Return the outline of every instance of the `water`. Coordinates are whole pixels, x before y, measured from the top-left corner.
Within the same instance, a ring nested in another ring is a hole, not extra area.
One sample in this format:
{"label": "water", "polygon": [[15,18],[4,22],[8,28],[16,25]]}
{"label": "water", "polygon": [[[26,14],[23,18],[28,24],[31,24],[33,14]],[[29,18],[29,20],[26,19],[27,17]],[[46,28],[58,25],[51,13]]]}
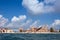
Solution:
{"label": "water", "polygon": [[17,33],[11,34],[13,33],[8,34],[7,33],[3,34],[0,34],[0,40],[60,40],[60,34],[21,34]]}

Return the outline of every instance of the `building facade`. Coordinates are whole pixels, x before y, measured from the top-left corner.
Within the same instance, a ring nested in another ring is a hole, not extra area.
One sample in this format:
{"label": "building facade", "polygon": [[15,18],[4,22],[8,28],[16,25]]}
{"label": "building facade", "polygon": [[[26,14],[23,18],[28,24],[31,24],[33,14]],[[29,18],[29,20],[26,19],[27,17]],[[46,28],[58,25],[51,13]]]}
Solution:
{"label": "building facade", "polygon": [[14,33],[14,31],[10,29],[4,28],[0,28],[0,33]]}

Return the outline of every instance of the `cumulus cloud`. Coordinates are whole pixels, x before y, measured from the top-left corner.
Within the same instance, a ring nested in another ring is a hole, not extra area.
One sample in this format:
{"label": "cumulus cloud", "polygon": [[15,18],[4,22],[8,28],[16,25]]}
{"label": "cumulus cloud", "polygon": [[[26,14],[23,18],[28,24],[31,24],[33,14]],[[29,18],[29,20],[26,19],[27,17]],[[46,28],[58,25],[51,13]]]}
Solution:
{"label": "cumulus cloud", "polygon": [[14,16],[11,20],[12,21],[21,21],[26,19],[26,15],[21,15],[18,17]]}
{"label": "cumulus cloud", "polygon": [[[27,16],[26,15],[22,15],[18,16],[19,17],[13,16],[14,17],[10,20],[12,21],[10,21],[6,18],[1,15],[0,16],[0,27],[5,27],[12,28],[16,29],[15,28],[17,29],[21,27],[24,27],[22,28],[26,29],[33,26],[34,27],[40,27],[41,25],[40,24],[40,20],[35,20],[35,21],[32,19],[27,19]],[[60,27],[60,20],[58,18],[57,20],[53,20],[55,21],[48,27],[60,28],[59,25]],[[9,23],[8,24],[8,22],[9,22]]]}
{"label": "cumulus cloud", "polygon": [[0,15],[0,19],[1,18],[4,16]]}
{"label": "cumulus cloud", "polygon": [[56,2],[54,6],[56,12],[60,13],[60,0],[56,0]]}
{"label": "cumulus cloud", "polygon": [[58,30],[59,28],[60,30],[60,20],[58,19],[54,20],[54,22],[48,27],[53,27],[53,28]]}
{"label": "cumulus cloud", "polygon": [[11,21],[7,26],[7,27],[18,28],[23,22],[24,21],[26,20],[26,15],[21,15],[17,17],[15,15],[11,20]]}
{"label": "cumulus cloud", "polygon": [[[40,23],[39,22],[41,21],[38,20],[34,21],[31,19],[27,19],[26,15],[21,15],[18,17],[14,16],[11,20],[11,21],[7,26],[7,27],[12,28],[16,29],[15,28],[17,29],[21,27],[25,29],[26,29],[32,26],[37,27],[38,27]],[[21,23],[21,21],[22,21],[22,22]]]}
{"label": "cumulus cloud", "polygon": [[39,27],[40,25],[40,21],[38,20],[34,21],[30,26],[31,27]]}
{"label": "cumulus cloud", "polygon": [[23,24],[19,26],[22,27],[25,29],[29,28],[32,22],[32,20],[27,20],[23,23],[21,23]]}
{"label": "cumulus cloud", "polygon": [[[39,0],[23,0],[22,5],[30,11],[35,14],[47,13],[54,12],[55,9],[53,8],[52,4],[55,3],[55,0],[51,1],[53,0],[45,0],[42,2],[37,1]],[[42,0],[40,0],[40,1],[41,1]]]}
{"label": "cumulus cloud", "polygon": [[21,27],[24,27],[22,28],[27,29],[31,23],[33,21],[29,19],[28,20],[26,15],[21,15],[17,17],[15,15],[11,20],[11,21],[6,27],[10,28],[17,29]]}
{"label": "cumulus cloud", "polygon": [[52,26],[60,25],[60,20],[55,20],[53,24],[52,22]]}
{"label": "cumulus cloud", "polygon": [[44,2],[47,4],[54,4],[56,0],[45,0]]}
{"label": "cumulus cloud", "polygon": [[23,22],[12,22],[7,25],[7,27],[12,28],[16,29],[15,28],[17,29],[23,27],[21,28],[27,29],[33,26],[35,27],[39,27],[39,21],[37,20],[33,22],[33,20],[31,19],[29,19]]}
{"label": "cumulus cloud", "polygon": [[5,18],[1,15],[0,16],[0,27],[5,27],[6,23],[7,25],[8,20],[9,19]]}

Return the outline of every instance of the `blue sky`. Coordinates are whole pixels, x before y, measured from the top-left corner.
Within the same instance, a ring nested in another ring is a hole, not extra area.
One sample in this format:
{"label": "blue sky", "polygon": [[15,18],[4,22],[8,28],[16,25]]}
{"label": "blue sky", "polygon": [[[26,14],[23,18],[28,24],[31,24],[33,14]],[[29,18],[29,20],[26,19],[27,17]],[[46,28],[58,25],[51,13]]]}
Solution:
{"label": "blue sky", "polygon": [[[39,20],[40,21],[40,25],[47,24],[49,25],[53,24],[53,23],[57,25],[59,24],[56,24],[56,22],[54,21],[59,20],[59,22],[60,22],[60,5],[59,5],[59,0],[54,0],[52,1],[52,0],[51,1],[50,0],[47,1],[47,0],[35,0],[35,1],[31,0],[30,1],[29,0],[0,0],[0,15],[2,15],[2,17],[6,19],[7,17],[9,23],[8,23],[8,25],[14,22],[17,20],[15,19],[15,21],[11,22],[11,20],[14,20],[14,15],[16,18],[19,18],[19,15],[21,17],[21,15],[24,16],[23,18],[26,16],[26,18],[25,21],[21,22],[21,23],[23,23],[23,24],[25,23],[29,20],[31,21],[32,20],[32,24],[30,23],[30,25],[34,24],[35,21]],[[4,24],[5,25],[6,23]],[[60,23],[59,23],[60,26]],[[59,6],[59,7],[58,6]],[[24,15],[25,15],[25,16]],[[18,19],[17,19],[18,20]],[[19,20],[20,21],[20,20]],[[19,23],[20,24],[20,23]],[[2,25],[3,26],[3,25]],[[10,27],[10,26],[9,27]],[[26,28],[27,28],[27,27]]]}
{"label": "blue sky", "polygon": [[10,18],[15,15],[17,16],[20,15],[25,14],[25,11],[21,4],[21,1],[19,0],[0,0],[0,14],[4,15],[6,17]]}

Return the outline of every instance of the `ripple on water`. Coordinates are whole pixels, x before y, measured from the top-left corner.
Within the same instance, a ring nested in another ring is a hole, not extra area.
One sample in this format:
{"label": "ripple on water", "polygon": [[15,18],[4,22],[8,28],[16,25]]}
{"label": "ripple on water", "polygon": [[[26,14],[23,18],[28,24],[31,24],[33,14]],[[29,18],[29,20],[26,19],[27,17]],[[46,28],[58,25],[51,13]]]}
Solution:
{"label": "ripple on water", "polygon": [[60,34],[0,34],[0,40],[60,40]]}

